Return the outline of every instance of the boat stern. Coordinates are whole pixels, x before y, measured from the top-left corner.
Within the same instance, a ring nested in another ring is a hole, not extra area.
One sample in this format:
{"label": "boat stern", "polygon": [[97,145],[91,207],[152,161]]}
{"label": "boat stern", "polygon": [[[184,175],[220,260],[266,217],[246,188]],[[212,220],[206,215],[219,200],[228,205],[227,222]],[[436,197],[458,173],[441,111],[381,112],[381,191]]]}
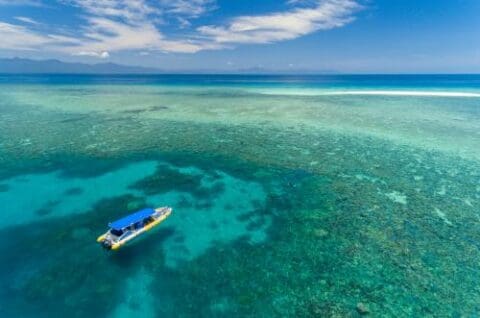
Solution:
{"label": "boat stern", "polygon": [[104,241],[106,237],[106,234],[104,234],[102,235],[97,238],[97,242],[100,243]]}

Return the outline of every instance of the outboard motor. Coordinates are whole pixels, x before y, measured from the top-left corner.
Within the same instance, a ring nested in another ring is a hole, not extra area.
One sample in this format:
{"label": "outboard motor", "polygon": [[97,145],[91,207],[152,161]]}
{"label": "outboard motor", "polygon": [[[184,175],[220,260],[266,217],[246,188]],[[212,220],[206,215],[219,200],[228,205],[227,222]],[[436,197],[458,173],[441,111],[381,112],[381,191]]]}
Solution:
{"label": "outboard motor", "polygon": [[106,239],[102,242],[103,249],[104,248],[108,250],[111,250],[112,249],[112,245],[110,240]]}

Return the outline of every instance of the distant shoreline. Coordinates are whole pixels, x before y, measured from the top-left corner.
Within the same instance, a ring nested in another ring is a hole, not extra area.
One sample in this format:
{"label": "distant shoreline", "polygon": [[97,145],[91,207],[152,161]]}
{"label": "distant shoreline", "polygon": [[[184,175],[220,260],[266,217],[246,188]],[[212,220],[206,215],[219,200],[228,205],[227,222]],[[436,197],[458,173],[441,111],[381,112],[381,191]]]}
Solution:
{"label": "distant shoreline", "polygon": [[309,73],[287,73],[277,72],[256,73],[228,72],[224,73],[220,72],[181,72],[179,71],[153,73],[121,73],[85,72],[81,73],[71,72],[2,72],[0,69],[0,76],[72,76],[146,76],[144,77],[153,76],[239,76],[250,77],[248,76],[268,77],[279,76],[292,77],[296,76],[309,77],[390,77],[439,77],[446,76],[450,77],[463,76],[471,76],[480,77],[480,73],[313,73],[315,72]]}
{"label": "distant shoreline", "polygon": [[480,73],[421,72],[416,73],[412,72],[397,73],[393,72],[342,72],[333,70],[282,69],[274,70],[266,68],[242,68],[229,70],[215,69],[200,69],[168,70],[151,67],[124,65],[112,63],[107,63],[89,64],[83,63],[65,62],[58,60],[38,60],[19,58],[0,58],[0,75],[104,75],[109,76],[113,75],[130,76],[176,76],[180,75],[229,76],[335,76],[457,76],[471,76],[480,75]]}

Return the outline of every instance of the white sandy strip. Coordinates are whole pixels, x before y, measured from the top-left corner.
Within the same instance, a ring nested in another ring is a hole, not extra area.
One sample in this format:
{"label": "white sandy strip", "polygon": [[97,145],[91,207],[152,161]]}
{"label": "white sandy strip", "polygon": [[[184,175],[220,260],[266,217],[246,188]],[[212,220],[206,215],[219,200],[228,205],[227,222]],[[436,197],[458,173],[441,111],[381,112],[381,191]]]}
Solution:
{"label": "white sandy strip", "polygon": [[480,93],[461,92],[433,91],[417,91],[383,90],[363,90],[341,91],[329,91],[307,90],[261,90],[260,93],[270,95],[287,95],[310,96],[325,96],[348,95],[361,95],[384,96],[398,96],[443,97],[459,97],[480,98]]}

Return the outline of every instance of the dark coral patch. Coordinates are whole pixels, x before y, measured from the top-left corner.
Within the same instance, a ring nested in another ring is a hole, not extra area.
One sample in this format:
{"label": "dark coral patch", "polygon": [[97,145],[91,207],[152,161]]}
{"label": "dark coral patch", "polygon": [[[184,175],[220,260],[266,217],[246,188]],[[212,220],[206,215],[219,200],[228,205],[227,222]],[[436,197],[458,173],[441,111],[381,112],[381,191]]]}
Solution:
{"label": "dark coral patch", "polygon": [[142,108],[134,109],[128,109],[121,112],[121,113],[128,114],[139,114],[147,112],[153,112],[157,111],[166,110],[169,108],[166,106],[161,105],[158,105],[154,106]]}
{"label": "dark coral patch", "polygon": [[70,188],[65,191],[64,194],[68,196],[72,196],[79,195],[83,193],[83,189],[82,189],[78,187],[73,187],[75,188]]}
{"label": "dark coral patch", "polygon": [[57,200],[51,200],[44,204],[41,208],[36,211],[36,214],[40,216],[44,216],[52,213],[55,208],[61,201]]}
{"label": "dark coral patch", "polygon": [[147,195],[152,195],[169,192],[170,191],[176,191],[194,193],[201,187],[202,176],[186,174],[181,172],[166,165],[160,164],[155,173],[138,181],[130,186],[130,188],[141,191]]}

